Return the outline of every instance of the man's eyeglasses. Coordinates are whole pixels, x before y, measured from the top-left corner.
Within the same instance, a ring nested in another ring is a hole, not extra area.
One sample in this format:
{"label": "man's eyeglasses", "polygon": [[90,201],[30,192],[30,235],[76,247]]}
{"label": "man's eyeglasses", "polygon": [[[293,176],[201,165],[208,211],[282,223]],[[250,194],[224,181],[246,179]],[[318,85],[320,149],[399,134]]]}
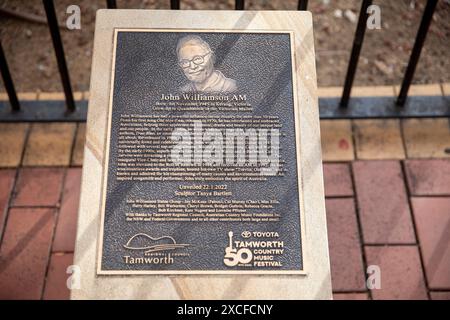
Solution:
{"label": "man's eyeglasses", "polygon": [[209,52],[204,55],[200,55],[193,57],[194,58],[190,60],[186,59],[181,60],[178,62],[181,68],[188,68],[191,64],[192,61],[195,65],[200,65],[204,63],[205,59],[205,57],[211,53],[212,52]]}

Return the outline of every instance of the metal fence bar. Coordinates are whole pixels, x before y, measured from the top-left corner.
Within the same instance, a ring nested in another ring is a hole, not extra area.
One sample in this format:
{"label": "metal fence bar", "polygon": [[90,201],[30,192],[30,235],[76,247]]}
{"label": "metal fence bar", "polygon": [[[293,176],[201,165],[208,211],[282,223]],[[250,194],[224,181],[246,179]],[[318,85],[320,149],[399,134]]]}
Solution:
{"label": "metal fence bar", "polygon": [[308,0],[299,0],[298,3],[298,10],[304,11],[307,10]]}
{"label": "metal fence bar", "polygon": [[[402,82],[402,86],[398,97],[354,97],[350,99],[350,95],[364,38],[368,15],[367,8],[372,4],[372,0],[363,0],[356,29],[342,96],[334,98],[319,98],[320,119],[406,118],[417,117],[450,117],[450,96],[422,96],[408,97],[408,93],[427,33],[428,33],[432,18],[437,5],[437,0],[427,0],[405,74]],[[87,113],[87,101],[80,101],[76,108],[74,100],[62,42],[53,0],[43,0],[48,23],[58,64],[59,71],[65,94],[65,101],[19,101],[17,96],[0,38],[0,70],[10,102],[0,100],[0,122],[12,122],[35,121],[43,122],[52,121],[85,121]],[[245,10],[245,4],[244,0],[235,0],[235,10]],[[298,10],[307,10],[308,0],[298,0]],[[171,9],[180,9],[180,0],[170,0]],[[109,9],[117,9],[116,0],[107,0],[106,4]],[[22,112],[11,112],[9,105],[13,110]]]}
{"label": "metal fence bar", "polygon": [[20,105],[16,92],[9,69],[8,67],[6,58],[0,40],[0,69],[5,87],[6,90],[8,95],[10,104],[13,111],[19,111],[20,109]]}
{"label": "metal fence bar", "polygon": [[364,38],[366,26],[366,22],[368,17],[367,8],[372,4],[372,0],[363,0],[359,16],[357,28],[355,34],[354,40],[349,63],[346,76],[343,92],[340,102],[340,107],[347,107],[348,103],[358,62],[360,53]]}
{"label": "metal fence bar", "polygon": [[117,9],[117,5],[116,0],[107,0],[107,8],[110,9]]}
{"label": "metal fence bar", "polygon": [[235,10],[244,10],[245,5],[245,1],[243,0],[236,0],[235,3]]}
{"label": "metal fence bar", "polygon": [[179,10],[180,8],[180,0],[171,0],[170,3],[170,8],[175,10]]}
{"label": "metal fence bar", "polygon": [[409,88],[411,84],[418,61],[420,57],[421,51],[424,44],[427,33],[432,20],[432,17],[435,10],[437,4],[437,0],[428,0],[425,8],[419,28],[417,33],[415,42],[411,54],[402,84],[400,92],[396,102],[397,106],[404,106],[406,101]]}
{"label": "metal fence bar", "polygon": [[68,111],[73,112],[76,108],[73,96],[70,79],[65,58],[64,51],[58,24],[54,5],[53,0],[43,0],[44,5],[52,40],[57,60],[58,66],[65,95],[66,101],[66,106]]}

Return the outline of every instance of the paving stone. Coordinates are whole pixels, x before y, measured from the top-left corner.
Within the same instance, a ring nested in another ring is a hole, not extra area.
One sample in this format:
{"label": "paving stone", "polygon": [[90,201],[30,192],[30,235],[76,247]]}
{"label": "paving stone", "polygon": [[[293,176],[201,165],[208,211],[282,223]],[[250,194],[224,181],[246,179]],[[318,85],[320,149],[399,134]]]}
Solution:
{"label": "paving stone", "polygon": [[335,97],[340,97],[342,96],[343,88],[341,87],[319,87],[317,91],[318,95],[318,97],[326,98]]}
{"label": "paving stone", "polygon": [[446,195],[450,195],[450,159],[434,159],[432,160],[409,160],[405,161],[405,172],[406,172],[409,189],[412,195],[423,196]]}
{"label": "paving stone", "polygon": [[54,209],[30,208],[14,208],[10,210],[3,241],[0,248],[0,299],[40,299],[42,293],[47,266],[55,220],[55,216]]}
{"label": "paving stone", "polygon": [[73,93],[74,99],[74,100],[78,101],[83,100],[84,94],[84,92],[81,92],[77,91]]}
{"label": "paving stone", "polygon": [[40,92],[39,96],[39,100],[65,100],[65,96],[63,92]]}
{"label": "paving stone", "polygon": [[371,289],[372,298],[376,300],[395,299],[415,300],[428,298],[418,250],[417,246],[375,246],[377,247],[366,246],[365,249],[367,262],[368,266],[373,265],[379,266],[381,275],[381,289]]}
{"label": "paving stone", "polygon": [[429,288],[434,289],[450,289],[450,197],[431,197],[417,198],[413,197],[411,200],[421,249]]}
{"label": "paving stone", "polygon": [[62,200],[60,208],[52,251],[57,252],[73,252],[75,243],[78,212],[81,180],[81,168],[69,168],[67,172],[62,196]]}
{"label": "paving stone", "polygon": [[[411,85],[408,91],[408,96],[431,96],[442,95],[442,90],[440,84],[420,84],[416,85]],[[401,86],[397,85],[396,87],[395,85],[395,92],[397,96],[400,92]]]}
{"label": "paving stone", "polygon": [[366,293],[333,293],[333,299],[336,300],[369,300],[368,294]]}
{"label": "paving stone", "polygon": [[406,119],[402,120],[402,126],[406,150],[408,158],[443,158],[450,157],[450,124],[449,119],[445,118],[433,119],[426,119]]}
{"label": "paving stone", "polygon": [[[352,87],[351,94],[352,97],[371,97],[390,96],[394,96],[394,86],[356,86]],[[318,87],[318,96],[325,98],[337,97],[341,97],[343,92],[343,87]]]}
{"label": "paving stone", "polygon": [[450,291],[444,292],[446,291],[440,292],[434,291],[436,292],[430,292],[431,299],[434,300],[450,300]]}
{"label": "paving stone", "polygon": [[20,165],[21,160],[27,132],[30,124],[24,123],[0,123],[0,167],[16,167]]}
{"label": "paving stone", "polygon": [[[50,100],[48,101],[57,100],[65,100],[65,96],[64,92],[41,92],[39,95],[39,100]],[[82,100],[83,98],[83,92],[73,92],[73,96],[75,101]]]}
{"label": "paving stone", "polygon": [[354,159],[354,149],[353,144],[351,124],[350,120],[320,120],[321,134],[322,156],[323,161],[348,161]]}
{"label": "paving stone", "polygon": [[450,83],[443,83],[442,86],[443,95],[446,96],[450,96]]}
{"label": "paving stone", "polygon": [[324,173],[325,197],[342,196],[353,196],[353,189],[349,165],[347,164],[333,164],[325,163],[323,166]]}
{"label": "paving stone", "polygon": [[402,141],[399,120],[391,119],[386,120],[374,119],[370,119],[366,120],[353,120],[354,127],[355,145],[357,158],[362,160],[379,159],[405,159],[405,154]]}
{"label": "paving stone", "polygon": [[38,92],[21,92],[17,93],[18,98],[20,101],[33,100],[37,100],[38,98]]}
{"label": "paving stone", "polygon": [[73,264],[73,254],[69,253],[64,254],[60,253],[53,253],[51,256],[48,272],[45,284],[45,288],[43,298],[45,300],[70,300],[70,291],[67,286],[68,279],[72,274],[67,272],[68,267]]}
{"label": "paving stone", "polygon": [[72,123],[37,123],[32,125],[29,138],[26,147],[23,162],[23,166],[66,166],[70,165],[72,146],[75,132],[76,124]]}
{"label": "paving stone", "polygon": [[15,178],[16,171],[11,169],[2,169],[0,172],[0,240],[2,235],[5,221],[6,219],[9,201],[12,191]]}
{"label": "paving stone", "polygon": [[333,290],[338,291],[352,291],[365,290],[365,281],[361,247],[353,199],[326,199],[327,223],[331,268]]}
{"label": "paving stone", "polygon": [[15,190],[15,196],[13,200],[13,206],[57,206],[59,202],[63,180],[64,169],[54,168],[24,168],[19,171],[18,179]]}
{"label": "paving stone", "polygon": [[77,166],[82,166],[83,162],[84,147],[85,143],[86,129],[86,123],[79,123],[78,126],[73,153],[72,156],[72,165]]}
{"label": "paving stone", "polygon": [[[17,93],[17,96],[20,101],[29,100],[37,100],[38,98],[39,92],[21,92]],[[9,97],[7,93],[5,92],[0,92],[0,101],[9,101]]]}
{"label": "paving stone", "polygon": [[351,92],[351,96],[358,97],[380,97],[385,96],[390,97],[394,96],[394,87],[392,86],[365,86],[363,87],[353,87]]}
{"label": "paving stone", "polygon": [[364,242],[367,244],[414,244],[416,240],[413,227],[410,210],[401,168],[400,163],[396,161],[357,161],[352,164],[354,173],[355,185]]}

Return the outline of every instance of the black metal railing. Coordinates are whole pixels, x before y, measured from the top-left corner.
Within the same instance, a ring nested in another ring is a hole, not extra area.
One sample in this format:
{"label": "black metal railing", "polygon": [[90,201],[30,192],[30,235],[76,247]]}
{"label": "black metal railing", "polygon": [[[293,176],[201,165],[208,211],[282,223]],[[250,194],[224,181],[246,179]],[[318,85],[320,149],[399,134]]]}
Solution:
{"label": "black metal railing", "polygon": [[396,104],[402,107],[405,103],[410,85],[412,81],[413,77],[425,40],[429,27],[431,23],[433,14],[435,10],[437,4],[437,0],[431,0],[427,2],[426,7],[425,7],[421,22],[412,51],[405,75],[403,80],[401,89]]}
{"label": "black metal railing", "polygon": [[372,4],[372,0],[363,0],[362,3],[359,17],[356,31],[354,39],[346,76],[342,95],[340,103],[340,107],[347,107],[349,100],[351,91],[353,84],[354,78],[356,71],[361,49],[363,43],[366,27],[366,22],[368,17],[367,8]]}
{"label": "black metal railing", "polygon": [[[325,98],[319,100],[320,114],[321,118],[382,118],[387,117],[391,118],[410,117],[450,117],[450,103],[447,97],[430,97],[426,100],[422,97],[416,97],[408,99],[408,93],[426,36],[437,4],[437,0],[428,0],[424,11],[398,97],[351,98],[351,92],[365,33],[368,14],[367,9],[372,4],[372,0],[362,0],[360,11],[344,84],[342,96],[338,98]],[[48,111],[38,111],[36,106],[31,108],[24,104],[27,110],[23,110],[15,89],[0,38],[0,63],[1,73],[9,100],[10,112],[6,113],[6,103],[0,102],[0,121],[81,121],[86,119],[87,103],[75,103],[56,14],[53,0],[42,0],[45,10],[65,96],[65,110],[61,111],[61,104],[47,103]],[[235,10],[245,10],[245,0],[235,0]],[[308,0],[298,0],[298,10],[307,10]],[[170,9],[180,9],[180,0],[170,0]],[[116,0],[107,0],[106,4],[109,9],[117,8]]]}
{"label": "black metal railing", "polygon": [[58,67],[66,99],[67,111],[71,112],[75,111],[76,106],[75,105],[69,74],[65,58],[63,46],[62,42],[55,10],[53,0],[44,0],[43,2],[45,9],[48,24],[50,31],[53,44],[57,60]]}
{"label": "black metal railing", "polygon": [[12,80],[3,49],[0,40],[0,67],[2,76],[4,83],[8,96],[11,106],[13,113],[14,111],[18,111],[20,110],[20,106],[19,102],[14,85]]}
{"label": "black metal railing", "polygon": [[[110,9],[116,9],[117,7],[116,0],[107,0],[107,8]],[[173,2],[177,2],[172,0],[171,0],[171,4],[173,4]],[[174,9],[176,8],[171,8]]]}

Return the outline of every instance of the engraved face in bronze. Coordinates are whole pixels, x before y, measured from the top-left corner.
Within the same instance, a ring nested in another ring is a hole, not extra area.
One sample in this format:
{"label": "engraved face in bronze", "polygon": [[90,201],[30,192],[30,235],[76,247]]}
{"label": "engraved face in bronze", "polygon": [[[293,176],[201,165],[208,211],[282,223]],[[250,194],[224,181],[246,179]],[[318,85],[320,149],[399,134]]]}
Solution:
{"label": "engraved face in bronze", "polygon": [[198,36],[196,35],[190,35],[182,38],[178,41],[177,48],[178,64],[187,78],[190,82],[180,89],[184,92],[199,92],[222,93],[229,93],[237,90],[236,81],[226,77],[218,70],[214,69],[215,56],[208,43]]}
{"label": "engraved face in bronze", "polygon": [[201,41],[201,39],[192,38],[181,44],[181,45],[178,49],[178,54],[179,64],[187,78],[191,81],[199,84],[207,80],[214,70],[213,58],[213,54],[207,43]]}

